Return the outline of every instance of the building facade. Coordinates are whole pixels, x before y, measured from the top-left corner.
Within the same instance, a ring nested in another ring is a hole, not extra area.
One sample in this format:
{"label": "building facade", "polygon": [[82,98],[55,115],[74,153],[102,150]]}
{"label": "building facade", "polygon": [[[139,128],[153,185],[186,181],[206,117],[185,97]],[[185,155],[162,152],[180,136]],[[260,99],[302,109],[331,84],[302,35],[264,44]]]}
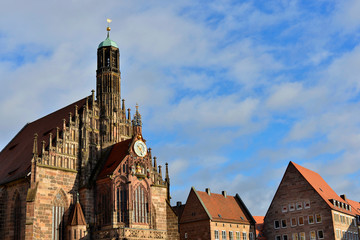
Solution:
{"label": "building facade", "polygon": [[177,218],[170,205],[168,165],[164,170],[158,165],[142,134],[142,120],[137,106],[132,120],[130,110],[125,108],[125,101],[121,97],[120,53],[117,44],[109,38],[109,27],[107,37],[97,48],[96,94],[93,90],[91,95],[26,125],[9,143],[0,153],[0,235],[4,240],[34,239],[178,239]]}
{"label": "building facade", "polygon": [[255,222],[252,216],[238,194],[235,196],[230,196],[224,191],[220,194],[211,193],[210,189],[208,187],[205,192],[199,191],[192,187],[184,207],[179,221],[180,235],[180,240],[198,240],[203,239],[210,240],[255,240]]}
{"label": "building facade", "polygon": [[284,240],[303,240],[308,239],[312,240],[321,239],[358,239],[359,234],[358,229],[358,223],[356,217],[359,213],[357,209],[353,208],[345,195],[339,196],[335,192],[324,180],[319,174],[303,167],[295,163],[290,162],[282,179],[264,219],[264,230],[267,239]]}

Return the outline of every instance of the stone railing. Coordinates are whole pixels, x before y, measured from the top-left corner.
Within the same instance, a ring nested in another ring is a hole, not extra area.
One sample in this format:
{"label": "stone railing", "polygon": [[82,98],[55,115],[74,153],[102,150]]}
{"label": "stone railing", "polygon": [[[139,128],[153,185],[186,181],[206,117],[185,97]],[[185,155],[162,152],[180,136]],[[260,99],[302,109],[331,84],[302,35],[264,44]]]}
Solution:
{"label": "stone railing", "polygon": [[119,228],[106,230],[100,230],[96,232],[95,233],[95,239],[105,239],[109,240],[122,239],[134,240],[153,239],[166,239],[167,233],[166,235],[166,231],[150,229],[137,229],[122,227]]}

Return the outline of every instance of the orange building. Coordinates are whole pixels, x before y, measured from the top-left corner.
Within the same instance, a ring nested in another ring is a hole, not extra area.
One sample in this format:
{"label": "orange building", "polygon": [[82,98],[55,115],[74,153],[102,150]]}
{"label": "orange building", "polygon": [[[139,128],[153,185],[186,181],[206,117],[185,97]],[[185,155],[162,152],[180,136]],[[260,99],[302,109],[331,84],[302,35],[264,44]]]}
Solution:
{"label": "orange building", "polygon": [[208,187],[205,192],[199,191],[192,187],[179,221],[180,235],[180,239],[195,240],[203,239],[222,240],[255,240],[255,221],[247,208],[237,193],[235,196],[228,196],[225,190],[220,194],[211,193]]}

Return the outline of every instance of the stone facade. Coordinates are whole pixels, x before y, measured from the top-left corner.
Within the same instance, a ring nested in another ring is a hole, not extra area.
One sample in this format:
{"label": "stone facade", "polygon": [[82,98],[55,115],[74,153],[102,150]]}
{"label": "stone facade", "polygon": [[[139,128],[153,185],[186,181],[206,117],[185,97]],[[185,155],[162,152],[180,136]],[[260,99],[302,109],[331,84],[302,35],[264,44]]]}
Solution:
{"label": "stone facade", "polygon": [[[4,166],[0,171],[0,235],[3,240],[32,239],[105,239],[179,239],[177,219],[169,204],[170,195],[169,191],[170,181],[167,164],[164,179],[160,167],[151,155],[151,149],[147,149],[141,130],[141,116],[137,110],[132,120],[130,110],[125,108],[125,101],[121,97],[120,53],[116,44],[109,37],[98,46],[98,59],[96,79],[98,92],[92,91],[91,95],[25,126],[0,153],[0,164]],[[71,225],[71,213],[76,203],[82,206],[77,210],[82,211],[86,224]],[[137,150],[134,144],[141,142]]]}

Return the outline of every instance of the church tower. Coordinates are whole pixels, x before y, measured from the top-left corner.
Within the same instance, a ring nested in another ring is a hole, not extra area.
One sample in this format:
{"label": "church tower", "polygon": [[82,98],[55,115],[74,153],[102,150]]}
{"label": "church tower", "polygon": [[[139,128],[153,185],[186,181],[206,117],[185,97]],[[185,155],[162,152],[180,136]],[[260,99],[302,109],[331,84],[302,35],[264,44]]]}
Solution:
{"label": "church tower", "polygon": [[109,38],[110,27],[108,25],[107,30],[107,38],[99,44],[97,52],[97,67],[96,76],[97,80],[96,93],[97,102],[100,109],[100,140],[101,148],[103,149],[113,144],[129,138],[131,136],[130,119],[126,119],[126,113],[124,99],[121,105],[121,76],[119,55],[120,57],[119,49],[116,43]]}

